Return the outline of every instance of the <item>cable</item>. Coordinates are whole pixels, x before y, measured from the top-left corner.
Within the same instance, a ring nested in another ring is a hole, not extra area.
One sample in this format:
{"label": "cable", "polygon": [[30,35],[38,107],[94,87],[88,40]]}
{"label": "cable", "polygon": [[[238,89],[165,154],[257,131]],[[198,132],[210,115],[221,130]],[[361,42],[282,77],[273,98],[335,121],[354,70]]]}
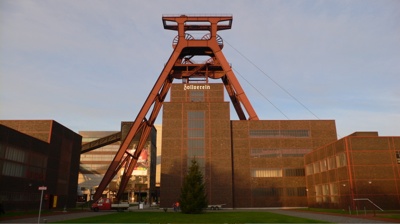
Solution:
{"label": "cable", "polygon": [[[291,97],[303,107],[319,120],[321,119],[316,115],[302,103],[295,97],[289,92],[285,89],[278,83],[274,80],[265,72],[256,65],[249,59],[240,52],[235,48],[228,42],[224,39],[224,43],[226,43],[231,47],[245,59],[256,68],[261,72],[267,77],[281,89]],[[273,105],[269,100],[268,101]],[[242,75],[241,77],[243,78]],[[257,91],[259,92],[258,89]]]}
{"label": "cable", "polygon": [[289,120],[291,119],[286,115],[276,106],[266,97],[256,88],[246,79],[236,70],[233,68],[232,68],[235,72],[237,74],[243,79],[251,86],[262,96],[274,107]]}

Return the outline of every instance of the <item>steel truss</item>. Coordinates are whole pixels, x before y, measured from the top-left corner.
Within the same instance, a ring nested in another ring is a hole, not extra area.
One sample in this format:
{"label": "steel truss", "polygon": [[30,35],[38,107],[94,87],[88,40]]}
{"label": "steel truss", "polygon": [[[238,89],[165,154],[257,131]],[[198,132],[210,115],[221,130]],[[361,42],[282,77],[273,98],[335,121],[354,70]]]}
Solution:
{"label": "steel truss", "polygon": [[[221,79],[236,111],[240,120],[258,120],[258,117],[233,72],[229,64],[221,51],[223,47],[223,41],[221,37],[217,35],[217,31],[231,28],[233,18],[231,15],[199,16],[180,15],[174,16],[166,15],[162,17],[163,24],[165,29],[178,31],[178,35],[173,39],[173,51],[135,120],[126,137],[122,142],[119,149],[104,176],[93,197],[95,201],[101,197],[103,192],[115,176],[122,170],[121,182],[116,196],[119,201],[125,189],[151,130],[174,79],[182,79],[182,81],[188,83],[192,80],[197,79],[208,81],[209,78],[214,79]],[[139,137],[136,149],[132,155],[127,148],[135,137]],[[208,33],[201,38],[197,39],[190,34],[189,31],[207,31]],[[205,62],[200,63],[193,60],[195,56],[205,56],[210,58]]]}

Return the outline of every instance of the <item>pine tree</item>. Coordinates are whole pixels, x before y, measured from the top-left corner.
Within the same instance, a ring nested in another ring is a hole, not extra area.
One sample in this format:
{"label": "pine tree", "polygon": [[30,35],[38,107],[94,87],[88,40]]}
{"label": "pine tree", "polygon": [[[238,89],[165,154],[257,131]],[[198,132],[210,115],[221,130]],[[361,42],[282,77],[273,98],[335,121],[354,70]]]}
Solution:
{"label": "pine tree", "polygon": [[197,161],[193,158],[187,174],[184,180],[179,201],[181,210],[183,213],[192,214],[202,213],[207,206],[208,205],[204,182],[203,181],[203,175],[199,168]]}

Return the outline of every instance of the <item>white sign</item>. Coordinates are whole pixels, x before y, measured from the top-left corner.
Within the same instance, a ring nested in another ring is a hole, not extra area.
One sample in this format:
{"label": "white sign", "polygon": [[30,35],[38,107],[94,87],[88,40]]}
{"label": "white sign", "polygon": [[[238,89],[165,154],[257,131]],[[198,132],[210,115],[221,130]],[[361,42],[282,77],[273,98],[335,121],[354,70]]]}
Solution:
{"label": "white sign", "polygon": [[47,186],[39,186],[38,190],[47,190]]}
{"label": "white sign", "polygon": [[206,85],[191,85],[193,84],[188,85],[184,84],[183,89],[186,90],[210,90],[210,85],[204,84]]}

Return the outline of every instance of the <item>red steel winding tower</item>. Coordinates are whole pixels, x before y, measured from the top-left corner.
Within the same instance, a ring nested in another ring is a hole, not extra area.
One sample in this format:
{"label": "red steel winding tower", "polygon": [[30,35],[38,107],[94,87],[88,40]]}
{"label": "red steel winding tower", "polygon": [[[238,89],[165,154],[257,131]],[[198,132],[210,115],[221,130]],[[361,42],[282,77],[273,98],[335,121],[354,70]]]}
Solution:
{"label": "red steel winding tower", "polygon": [[[233,17],[229,15],[163,15],[162,19],[164,28],[168,30],[175,30],[179,33],[174,39],[172,44],[173,51],[135,120],[125,139],[121,143],[120,147],[95,193],[93,198],[96,202],[116,174],[122,170],[123,172],[119,189],[117,193],[117,199],[120,199],[125,189],[151,130],[157,117],[168,92],[174,79],[181,79],[183,83],[188,83],[200,80],[207,82],[210,79],[221,79],[236,111],[240,120],[258,120],[258,117],[233,72],[222,51],[223,45],[223,40],[217,33],[217,31],[231,29]],[[82,145],[82,153],[86,152],[105,145],[106,140],[102,139],[95,144]],[[127,150],[129,145],[135,137],[140,139],[133,154]],[[191,32],[198,34],[198,31],[206,33],[200,38],[196,38]],[[203,62],[199,63],[194,60],[196,56],[207,59]],[[108,136],[111,142],[120,137],[120,132],[118,136]]]}

